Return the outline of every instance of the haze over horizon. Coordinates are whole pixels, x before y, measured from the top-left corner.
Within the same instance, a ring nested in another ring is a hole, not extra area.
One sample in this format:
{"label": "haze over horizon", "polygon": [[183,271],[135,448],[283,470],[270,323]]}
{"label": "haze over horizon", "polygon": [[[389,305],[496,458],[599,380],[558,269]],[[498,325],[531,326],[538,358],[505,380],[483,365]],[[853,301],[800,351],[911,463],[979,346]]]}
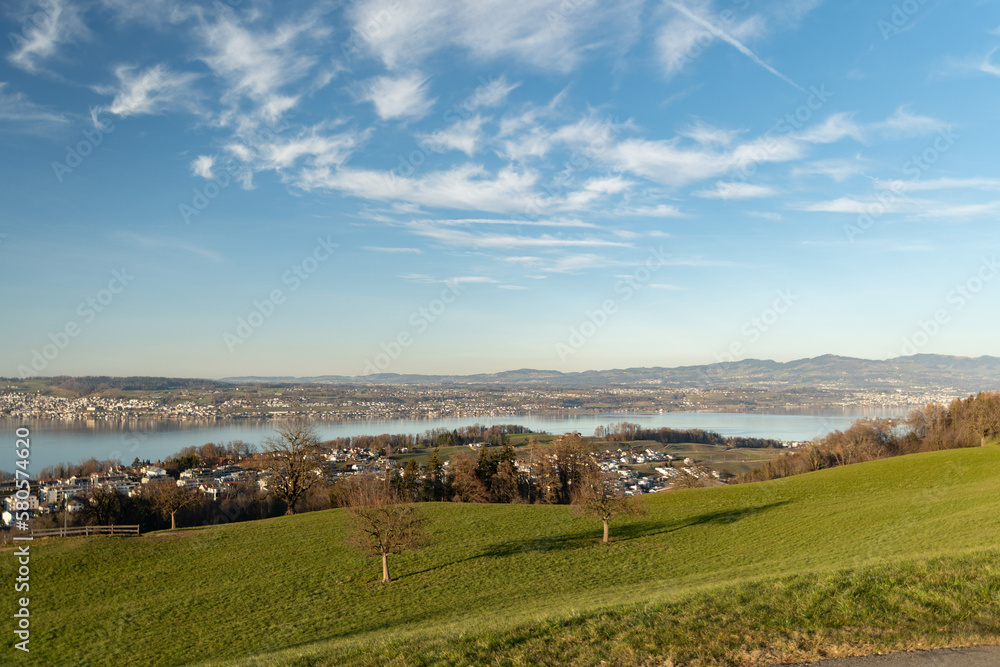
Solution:
{"label": "haze over horizon", "polygon": [[6,40],[0,62],[0,174],[6,215],[0,221],[0,278],[5,286],[0,376],[117,375],[188,377],[359,375],[373,372],[464,375],[530,368],[562,371],[685,366],[754,358],[784,362],[828,354],[871,359],[931,353],[971,357],[996,354],[1000,174],[996,173],[1000,14],[995,3],[956,7],[948,3],[836,3],[817,0],[630,2],[611,4],[538,0],[517,3],[369,0],[311,6],[245,1],[222,2],[37,0],[7,3],[0,16]]}

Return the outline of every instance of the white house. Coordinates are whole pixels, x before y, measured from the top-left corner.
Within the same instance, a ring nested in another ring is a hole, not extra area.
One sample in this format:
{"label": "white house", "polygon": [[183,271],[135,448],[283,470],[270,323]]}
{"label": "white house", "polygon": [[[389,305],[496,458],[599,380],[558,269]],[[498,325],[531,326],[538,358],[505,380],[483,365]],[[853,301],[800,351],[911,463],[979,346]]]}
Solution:
{"label": "white house", "polygon": [[72,513],[78,512],[83,510],[85,506],[83,501],[79,498],[74,497],[69,500],[66,505],[67,510]]}

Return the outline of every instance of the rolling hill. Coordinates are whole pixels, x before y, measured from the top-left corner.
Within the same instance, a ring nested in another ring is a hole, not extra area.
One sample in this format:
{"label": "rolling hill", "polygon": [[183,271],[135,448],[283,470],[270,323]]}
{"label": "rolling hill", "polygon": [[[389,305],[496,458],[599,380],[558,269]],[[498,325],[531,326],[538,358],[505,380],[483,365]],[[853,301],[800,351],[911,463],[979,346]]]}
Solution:
{"label": "rolling hill", "polygon": [[[345,547],[346,515],[339,509],[255,522],[155,533],[133,538],[73,538],[32,543],[32,652],[28,664],[462,665],[467,664],[653,664],[762,665],[774,660],[923,646],[1000,641],[1000,612],[994,599],[1000,583],[1000,447],[989,447],[912,455],[816,472],[766,483],[671,492],[646,497],[647,516],[612,525],[612,544],[599,545],[599,524],[574,515],[564,506],[424,504],[432,543],[425,549],[390,560],[396,581],[387,587],[376,583],[378,564]],[[0,548],[0,576],[14,578],[12,547]]]}

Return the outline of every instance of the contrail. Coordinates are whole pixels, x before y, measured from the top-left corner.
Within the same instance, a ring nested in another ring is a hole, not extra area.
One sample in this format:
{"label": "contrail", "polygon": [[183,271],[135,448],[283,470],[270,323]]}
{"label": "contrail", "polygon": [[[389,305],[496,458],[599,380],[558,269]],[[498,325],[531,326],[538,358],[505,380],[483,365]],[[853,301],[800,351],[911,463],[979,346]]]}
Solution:
{"label": "contrail", "polygon": [[694,13],[686,7],[678,3],[672,3],[672,7],[708,31],[716,37],[728,43],[760,66],[795,88],[803,92],[808,92],[792,80],[766,63],[742,43],[724,31],[714,26],[708,21]]}

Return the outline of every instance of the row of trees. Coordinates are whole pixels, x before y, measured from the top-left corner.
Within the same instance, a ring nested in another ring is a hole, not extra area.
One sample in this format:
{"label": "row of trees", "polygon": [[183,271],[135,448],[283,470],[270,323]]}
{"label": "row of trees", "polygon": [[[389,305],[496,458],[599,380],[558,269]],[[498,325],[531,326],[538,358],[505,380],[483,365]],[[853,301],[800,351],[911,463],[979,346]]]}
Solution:
{"label": "row of trees", "polygon": [[481,447],[477,453],[459,452],[451,455],[449,466],[445,467],[439,452],[436,448],[422,468],[412,458],[401,471],[393,471],[388,479],[408,501],[442,501],[473,502],[570,504],[574,488],[596,464],[584,439],[577,434],[569,434],[548,445],[529,442],[527,455],[518,466],[516,452],[509,444],[498,447]]}
{"label": "row of trees", "polygon": [[599,426],[595,430],[595,437],[615,442],[652,441],[662,444],[673,444],[688,443],[716,445],[734,448],[781,448],[781,442],[773,439],[746,437],[738,436],[734,437],[724,436],[716,432],[697,429],[678,430],[669,428],[647,429],[637,423],[622,422]]}
{"label": "row of trees", "polygon": [[531,429],[518,425],[503,425],[485,426],[477,424],[448,430],[444,428],[430,429],[421,434],[384,434],[372,436],[365,435],[337,438],[323,442],[325,446],[331,449],[367,448],[375,452],[381,452],[390,456],[405,447],[412,449],[426,449],[434,447],[445,447],[484,443],[489,446],[501,446],[506,443],[507,435],[529,433]]}
{"label": "row of trees", "polygon": [[736,482],[752,482],[778,478],[827,468],[918,452],[981,446],[1000,436],[1000,392],[983,392],[963,399],[956,399],[946,406],[934,403],[912,411],[905,421],[889,420],[858,421],[845,431],[835,431],[802,451],[779,456],[760,468],[738,476]]}
{"label": "row of trees", "polygon": [[201,446],[191,446],[183,448],[176,454],[159,463],[168,471],[175,474],[191,468],[202,467],[213,467],[218,465],[235,464],[253,456],[258,452],[256,445],[240,440],[232,440],[224,444],[208,443]]}

